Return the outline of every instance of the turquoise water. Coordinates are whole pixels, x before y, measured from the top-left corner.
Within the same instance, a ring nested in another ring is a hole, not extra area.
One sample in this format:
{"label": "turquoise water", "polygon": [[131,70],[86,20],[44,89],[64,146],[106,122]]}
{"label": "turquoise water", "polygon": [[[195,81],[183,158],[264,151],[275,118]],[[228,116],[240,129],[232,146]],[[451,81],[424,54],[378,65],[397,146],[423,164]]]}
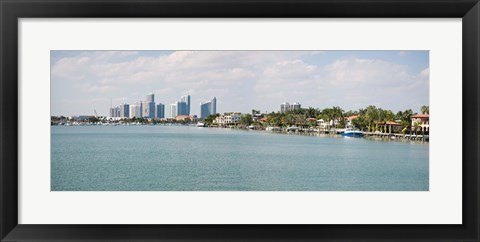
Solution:
{"label": "turquoise water", "polygon": [[329,137],[276,134],[266,132],[180,126],[51,126],[51,191],[58,191],[429,191],[429,144],[408,143],[393,141],[373,141],[360,138]]}

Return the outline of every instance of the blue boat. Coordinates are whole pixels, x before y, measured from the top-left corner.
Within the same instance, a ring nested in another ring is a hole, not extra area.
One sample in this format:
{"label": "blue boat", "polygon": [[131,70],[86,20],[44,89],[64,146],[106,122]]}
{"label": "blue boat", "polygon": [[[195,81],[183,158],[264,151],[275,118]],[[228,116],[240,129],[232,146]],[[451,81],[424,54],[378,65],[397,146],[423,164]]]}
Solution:
{"label": "blue boat", "polygon": [[350,129],[345,130],[342,134],[342,136],[351,137],[363,137],[364,135],[364,133],[362,131]]}

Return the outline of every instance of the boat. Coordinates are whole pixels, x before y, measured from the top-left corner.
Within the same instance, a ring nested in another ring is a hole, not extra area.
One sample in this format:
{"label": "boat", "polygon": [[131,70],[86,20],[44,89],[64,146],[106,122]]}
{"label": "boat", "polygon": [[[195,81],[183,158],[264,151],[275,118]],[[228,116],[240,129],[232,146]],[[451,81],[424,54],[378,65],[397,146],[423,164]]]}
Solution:
{"label": "boat", "polygon": [[201,122],[199,122],[195,125],[198,127],[205,127],[205,124]]}
{"label": "boat", "polygon": [[281,128],[280,127],[276,127],[268,126],[267,128],[266,126],[266,131],[270,131],[273,132],[277,131],[281,131]]}
{"label": "boat", "polygon": [[295,132],[299,131],[299,128],[295,126],[293,126],[286,128],[286,131],[289,132]]}
{"label": "boat", "polygon": [[361,131],[360,130],[346,129],[342,134],[342,136],[351,137],[363,137],[364,135],[365,134]]}
{"label": "boat", "polygon": [[252,125],[251,125],[247,127],[249,128],[247,129],[254,129],[256,127]]}

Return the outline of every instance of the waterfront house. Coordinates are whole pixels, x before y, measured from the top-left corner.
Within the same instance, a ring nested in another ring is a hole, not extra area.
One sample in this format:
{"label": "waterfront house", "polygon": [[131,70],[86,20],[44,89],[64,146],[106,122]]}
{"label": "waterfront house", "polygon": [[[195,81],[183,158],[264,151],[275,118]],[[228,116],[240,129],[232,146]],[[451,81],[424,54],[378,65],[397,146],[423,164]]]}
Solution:
{"label": "waterfront house", "polygon": [[429,132],[429,114],[417,114],[412,116],[411,117],[411,121],[412,131],[413,129],[414,131],[416,126],[420,128],[419,130],[417,128],[417,132],[418,131],[422,132],[424,134],[428,134]]}
{"label": "waterfront house", "polygon": [[193,117],[188,115],[177,115],[175,118],[176,121],[183,121],[187,120],[192,121],[193,119]]}
{"label": "waterfront house", "polygon": [[352,116],[346,117],[346,128],[354,128],[353,121],[355,119],[359,117],[356,115]]}
{"label": "waterfront house", "polygon": [[328,126],[329,125],[328,122],[327,122],[323,119],[318,119],[317,122],[317,126],[318,126],[323,129],[326,129]]}
{"label": "waterfront house", "polygon": [[221,124],[236,124],[240,122],[241,117],[241,113],[226,113],[224,114],[219,116],[215,118],[214,123]]}
{"label": "waterfront house", "polygon": [[382,121],[376,123],[378,127],[380,132],[385,133],[400,133],[402,129],[402,125],[399,123],[392,121]]}

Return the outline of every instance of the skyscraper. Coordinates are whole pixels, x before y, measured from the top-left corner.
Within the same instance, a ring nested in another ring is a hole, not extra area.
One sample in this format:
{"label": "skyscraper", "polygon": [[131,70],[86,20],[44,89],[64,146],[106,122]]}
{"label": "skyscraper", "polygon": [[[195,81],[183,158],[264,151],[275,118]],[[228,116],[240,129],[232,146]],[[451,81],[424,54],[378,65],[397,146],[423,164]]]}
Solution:
{"label": "skyscraper", "polygon": [[287,102],[283,103],[280,105],[280,112],[283,113],[289,111],[290,111],[290,104]]}
{"label": "skyscraper", "polygon": [[187,104],[186,102],[178,101],[177,104],[177,115],[186,115],[188,116],[187,108]]}
{"label": "skyscraper", "polygon": [[130,111],[129,115],[130,113],[129,117],[131,118],[136,117],[138,117],[140,116],[137,116],[138,110],[139,109],[138,105],[130,105]]}
{"label": "skyscraper", "polygon": [[154,94],[152,93],[153,94],[148,94],[146,97],[146,101],[143,106],[143,117],[150,118],[155,118],[155,109]]}
{"label": "skyscraper", "polygon": [[185,111],[180,114],[180,113],[177,115],[185,115],[189,116],[190,115],[191,105],[190,107],[191,102],[191,98],[190,95],[185,95],[180,98],[180,102],[186,103],[185,104]]}
{"label": "skyscraper", "polygon": [[156,105],[156,118],[165,118],[165,105],[161,103],[160,103]]}
{"label": "skyscraper", "polygon": [[110,110],[110,117],[122,117],[121,114],[121,107],[117,107],[119,106],[115,107],[111,107]]}
{"label": "skyscraper", "polygon": [[146,101],[149,102],[155,102],[154,98],[154,94],[152,93],[148,94],[146,97]]}
{"label": "skyscraper", "polygon": [[301,104],[297,102],[294,102],[291,106],[291,110],[300,110],[301,108]]}
{"label": "skyscraper", "polygon": [[121,105],[120,106],[120,117],[129,117],[130,111],[130,105],[125,103]]}
{"label": "skyscraper", "polygon": [[177,102],[170,104],[170,118],[175,118],[177,115]]}
{"label": "skyscraper", "polygon": [[210,115],[216,114],[216,97],[212,98],[214,99],[201,103],[200,104],[201,118],[205,118]]}
{"label": "skyscraper", "polygon": [[143,117],[148,118],[155,118],[155,103],[153,102],[145,102],[143,105]]}
{"label": "skyscraper", "polygon": [[144,103],[145,102],[141,101],[137,104],[138,107],[136,115],[136,117],[140,118],[143,117],[143,109]]}
{"label": "skyscraper", "polygon": [[283,113],[290,111],[296,110],[300,110],[301,108],[301,104],[297,102],[292,103],[294,104],[290,104],[287,102],[280,104],[280,112]]}

